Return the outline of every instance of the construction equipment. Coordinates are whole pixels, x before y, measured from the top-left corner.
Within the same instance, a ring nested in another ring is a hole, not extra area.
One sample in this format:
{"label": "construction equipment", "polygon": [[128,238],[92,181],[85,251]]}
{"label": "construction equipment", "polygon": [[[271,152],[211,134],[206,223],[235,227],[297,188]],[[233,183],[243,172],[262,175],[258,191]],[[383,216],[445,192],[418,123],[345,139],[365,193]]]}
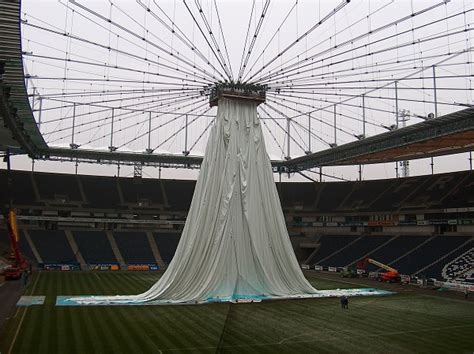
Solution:
{"label": "construction equipment", "polygon": [[5,216],[7,221],[8,232],[10,240],[11,251],[10,258],[11,265],[4,270],[5,280],[13,280],[20,279],[23,273],[27,272],[29,268],[29,264],[23,257],[19,248],[19,235],[17,223],[16,214],[12,206],[12,197],[11,193],[12,189],[11,168],[10,161],[10,152],[8,148],[5,153],[4,160],[7,164],[8,177],[7,182],[7,190],[9,202],[9,206],[8,211]]}
{"label": "construction equipment", "polygon": [[400,274],[397,269],[391,267],[387,265],[373,259],[367,257],[363,261],[359,262],[358,266],[356,266],[360,269],[366,269],[367,265],[368,264],[372,264],[376,266],[385,270],[387,271],[385,272],[377,272],[377,274],[376,279],[380,281],[387,282],[400,282],[401,278]]}
{"label": "construction equipment", "polygon": [[7,220],[8,232],[10,240],[11,250],[10,260],[12,262],[10,266],[4,270],[5,280],[15,280],[21,277],[22,273],[27,272],[29,266],[27,261],[23,257],[19,249],[19,234],[16,219],[16,214],[14,210],[10,209],[8,213]]}
{"label": "construction equipment", "polygon": [[342,277],[347,278],[353,278],[357,277],[357,271],[355,269],[349,268],[344,268],[341,273]]}

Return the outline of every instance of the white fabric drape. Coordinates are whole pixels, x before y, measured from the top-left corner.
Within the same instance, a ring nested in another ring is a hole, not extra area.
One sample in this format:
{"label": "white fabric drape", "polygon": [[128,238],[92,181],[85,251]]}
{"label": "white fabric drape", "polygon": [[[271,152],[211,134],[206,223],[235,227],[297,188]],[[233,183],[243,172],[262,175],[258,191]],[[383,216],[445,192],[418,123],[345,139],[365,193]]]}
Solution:
{"label": "white fabric drape", "polygon": [[133,302],[138,303],[152,301],[171,303],[201,302],[290,297],[313,294],[317,292],[304,277],[297,261],[289,239],[269,159],[267,154],[255,103],[222,98],[219,102],[216,122],[212,129],[184,229],[174,257],[166,271],[157,283],[144,293],[136,296],[104,296],[84,298],[84,302],[128,303]]}

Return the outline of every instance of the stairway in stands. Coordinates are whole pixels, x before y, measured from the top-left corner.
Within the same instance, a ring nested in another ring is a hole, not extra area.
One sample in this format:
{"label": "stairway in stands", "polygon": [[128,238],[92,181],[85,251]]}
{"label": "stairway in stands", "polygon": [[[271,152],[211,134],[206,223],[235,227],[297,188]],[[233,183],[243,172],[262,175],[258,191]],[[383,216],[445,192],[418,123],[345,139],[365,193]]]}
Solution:
{"label": "stairway in stands", "polygon": [[461,255],[445,265],[442,270],[442,277],[447,280],[464,279],[472,278],[474,271],[474,247]]}
{"label": "stairway in stands", "polygon": [[112,232],[110,231],[106,231],[106,235],[111,247],[116,259],[117,259],[121,268],[122,269],[126,269],[126,265],[123,257],[118,247],[115,239]]}

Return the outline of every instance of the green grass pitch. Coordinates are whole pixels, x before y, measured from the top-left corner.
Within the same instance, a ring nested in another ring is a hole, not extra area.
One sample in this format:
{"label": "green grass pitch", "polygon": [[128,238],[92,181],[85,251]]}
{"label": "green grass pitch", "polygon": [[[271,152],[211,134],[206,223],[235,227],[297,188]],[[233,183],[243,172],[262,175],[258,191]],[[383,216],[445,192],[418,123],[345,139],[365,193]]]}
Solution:
{"label": "green grass pitch", "polygon": [[[474,349],[474,303],[414,293],[384,297],[352,298],[348,310],[341,310],[338,299],[320,299],[266,302],[258,304],[222,304],[167,306],[62,307],[54,306],[56,295],[132,294],[144,291],[158,279],[159,275],[151,273],[108,273],[80,272],[68,273],[53,272],[36,274],[26,293],[36,295],[46,295],[46,305],[18,309],[0,340],[0,353],[217,353],[453,353],[472,353]],[[353,287],[345,283],[325,280],[315,275],[309,279],[318,289]]]}

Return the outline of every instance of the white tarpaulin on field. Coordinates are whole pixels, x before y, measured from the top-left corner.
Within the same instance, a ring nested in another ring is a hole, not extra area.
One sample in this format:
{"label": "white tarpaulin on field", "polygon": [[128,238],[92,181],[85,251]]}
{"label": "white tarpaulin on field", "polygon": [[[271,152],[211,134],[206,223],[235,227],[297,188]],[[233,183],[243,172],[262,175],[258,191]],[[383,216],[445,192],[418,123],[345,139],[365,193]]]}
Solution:
{"label": "white tarpaulin on field", "polygon": [[298,264],[289,239],[271,168],[270,160],[267,154],[255,103],[224,99],[219,99],[219,104],[216,122],[212,129],[189,212],[183,232],[173,260],[160,280],[145,293],[133,296],[101,296],[77,298],[73,300],[87,304],[108,304],[153,302],[174,303],[225,301],[234,301],[239,299],[290,298],[318,293],[305,278]]}

